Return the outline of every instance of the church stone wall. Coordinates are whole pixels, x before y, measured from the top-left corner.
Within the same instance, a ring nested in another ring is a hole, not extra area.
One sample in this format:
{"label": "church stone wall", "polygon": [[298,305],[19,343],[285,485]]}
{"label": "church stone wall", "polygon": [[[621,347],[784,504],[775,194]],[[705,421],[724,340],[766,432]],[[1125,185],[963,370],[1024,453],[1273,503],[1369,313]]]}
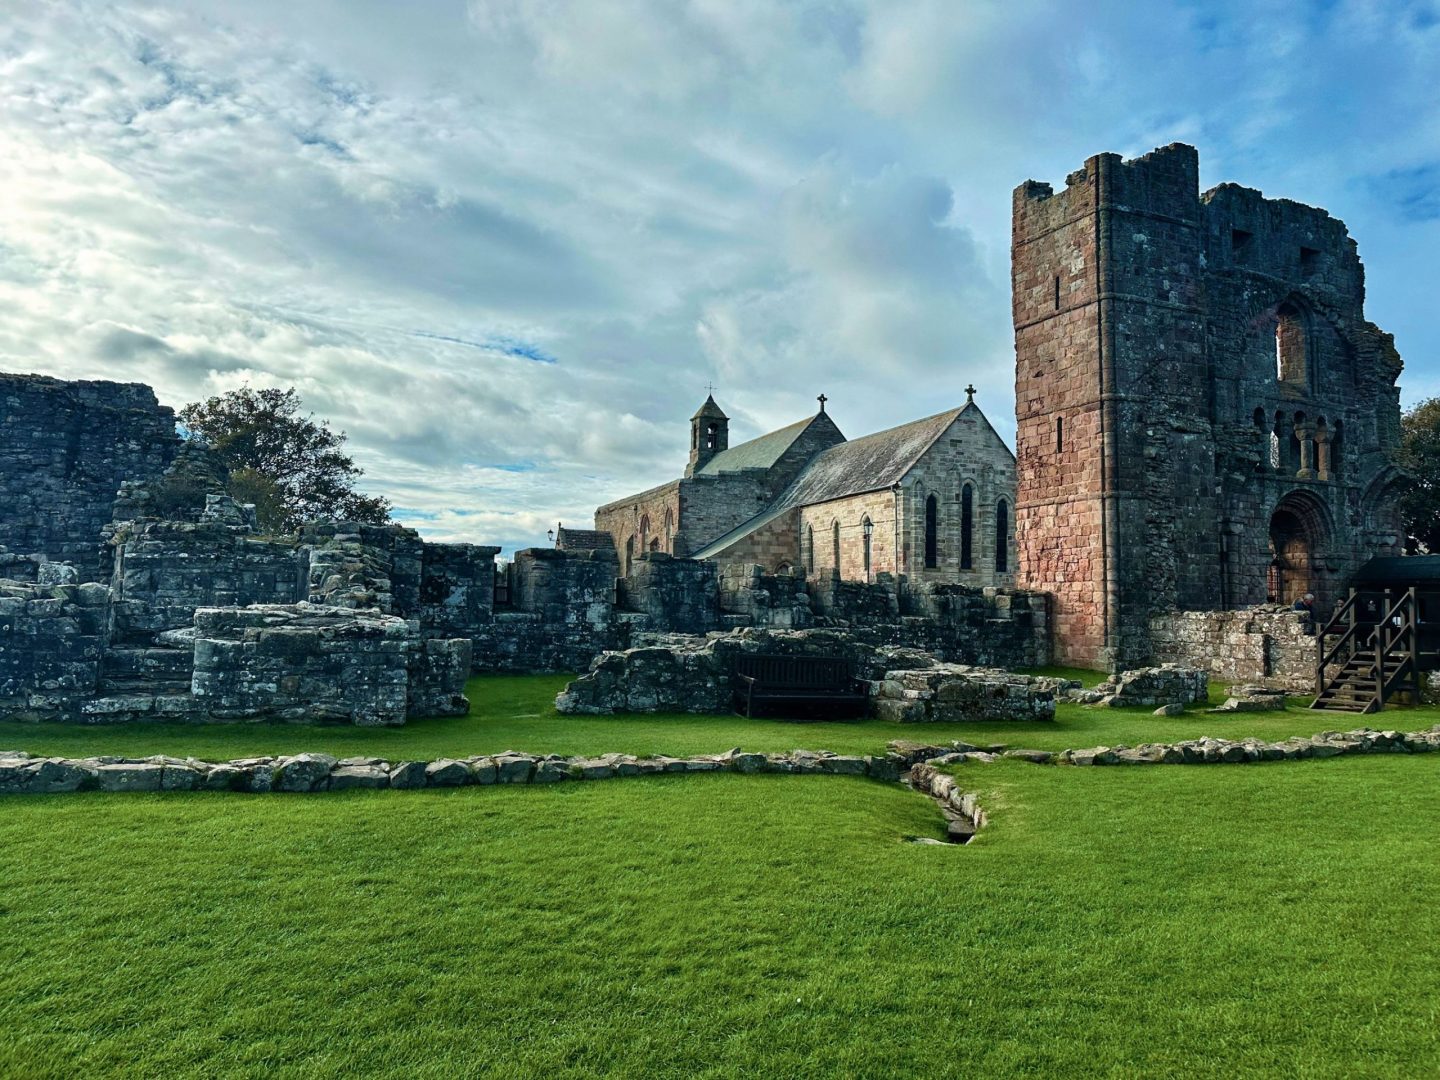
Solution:
{"label": "church stone wall", "polygon": [[626,554],[628,549],[631,564],[658,539],[659,545],[656,550],[681,556],[693,549],[693,533],[681,531],[681,481],[675,481],[632,497],[602,506],[595,512],[595,530],[611,533],[620,562],[621,573],[626,573]]}
{"label": "church stone wall", "polygon": [[1031,181],[1015,190],[1013,210],[1013,310],[1016,340],[1019,584],[1052,592],[1059,658],[1092,666],[1135,666],[1152,655],[1151,616],[1174,610],[1237,608],[1263,599],[1275,589],[1267,570],[1280,566],[1280,599],[1310,589],[1326,604],[1365,557],[1391,549],[1400,537],[1393,512],[1399,359],[1389,338],[1364,319],[1362,269],[1344,226],[1323,211],[1229,185],[1200,196],[1196,150],[1177,143],[1130,162],[1108,153],[1089,159],[1060,192]]}
{"label": "church stone wall", "polygon": [[[814,542],[813,571],[816,576],[837,571],[843,580],[864,582],[880,573],[894,573],[896,565],[896,495],[888,490],[883,490],[801,507],[798,534],[802,546],[808,545],[809,530],[813,530]],[[870,568],[868,576],[865,565],[865,537],[863,523],[867,515],[872,523],[870,538]],[[839,563],[835,556],[834,526],[839,523]]]}
{"label": "church stone wall", "polygon": [[99,558],[101,529],[111,520],[112,506],[123,481],[158,478],[174,457],[179,446],[173,410],[160,406],[151,388],[140,384],[93,381],[66,381],[35,375],[0,374],[0,546],[21,555],[42,554],[54,561],[74,564],[84,580],[99,580],[109,569]]}

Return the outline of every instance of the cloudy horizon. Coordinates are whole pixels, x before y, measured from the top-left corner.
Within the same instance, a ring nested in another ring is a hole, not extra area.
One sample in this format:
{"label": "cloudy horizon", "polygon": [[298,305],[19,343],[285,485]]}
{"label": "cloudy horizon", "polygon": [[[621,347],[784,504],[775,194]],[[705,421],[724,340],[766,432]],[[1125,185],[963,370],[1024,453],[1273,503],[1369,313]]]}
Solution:
{"label": "cloudy horizon", "polygon": [[1008,272],[1010,190],[1028,178],[1055,182],[1102,150],[1133,156],[1177,140],[1198,145],[1204,188],[1227,180],[1326,208],[1349,225],[1367,269],[1369,318],[1397,336],[1405,403],[1440,393],[1430,304],[1440,232],[1440,16],[1437,4],[1359,2],[1109,5],[861,2],[475,0],[397,5],[374,2],[13,3],[0,33],[0,369],[149,383],[173,407],[245,384],[296,386],[309,409],[347,432],[368,492],[385,495],[427,539],[534,545],[557,520],[588,526],[594,506],[678,476],[687,454],[688,418],[713,382],[737,442],[814,412],[816,394],[850,438],[961,404],[967,382],[1001,435],[1014,442]]}

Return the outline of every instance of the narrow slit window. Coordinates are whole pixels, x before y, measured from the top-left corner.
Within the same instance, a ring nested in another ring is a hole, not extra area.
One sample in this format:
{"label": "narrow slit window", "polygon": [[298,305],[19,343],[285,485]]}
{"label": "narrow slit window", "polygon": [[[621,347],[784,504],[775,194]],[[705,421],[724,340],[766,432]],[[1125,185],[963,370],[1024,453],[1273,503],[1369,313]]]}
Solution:
{"label": "narrow slit window", "polygon": [[971,484],[965,484],[962,489],[961,498],[961,546],[960,569],[971,570],[973,564],[974,494]]}
{"label": "narrow slit window", "polygon": [[1059,276],[1055,276],[1053,280],[1053,298],[1054,308],[1056,311],[1060,310],[1061,304],[1061,280]]}
{"label": "narrow slit window", "polygon": [[1064,418],[1057,418],[1055,424],[1055,452],[1058,454],[1063,452],[1064,448]]}

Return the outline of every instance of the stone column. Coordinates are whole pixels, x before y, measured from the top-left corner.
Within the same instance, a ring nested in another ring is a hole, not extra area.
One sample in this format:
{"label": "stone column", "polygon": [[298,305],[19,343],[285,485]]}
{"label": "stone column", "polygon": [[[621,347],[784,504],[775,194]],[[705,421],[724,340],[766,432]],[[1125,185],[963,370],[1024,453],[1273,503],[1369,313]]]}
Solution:
{"label": "stone column", "polygon": [[1300,458],[1299,469],[1295,476],[1301,479],[1315,479],[1314,454],[1314,439],[1315,429],[1308,424],[1304,425],[1296,424],[1295,433],[1300,445]]}
{"label": "stone column", "polygon": [[1330,480],[1330,434],[1327,427],[1318,427],[1315,433],[1315,448],[1317,476],[1321,481]]}

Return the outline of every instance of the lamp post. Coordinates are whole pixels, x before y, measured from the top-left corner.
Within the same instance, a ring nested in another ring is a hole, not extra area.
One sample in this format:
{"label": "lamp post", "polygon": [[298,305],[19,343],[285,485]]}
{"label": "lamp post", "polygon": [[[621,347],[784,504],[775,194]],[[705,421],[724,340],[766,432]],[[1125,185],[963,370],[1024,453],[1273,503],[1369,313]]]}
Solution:
{"label": "lamp post", "polygon": [[553,546],[557,538],[558,532],[561,526],[558,521],[556,528],[547,530],[547,538]]}
{"label": "lamp post", "polygon": [[862,527],[864,542],[864,557],[867,580],[867,584],[872,582],[873,574],[873,560],[872,537],[874,525],[867,515],[863,520]]}

